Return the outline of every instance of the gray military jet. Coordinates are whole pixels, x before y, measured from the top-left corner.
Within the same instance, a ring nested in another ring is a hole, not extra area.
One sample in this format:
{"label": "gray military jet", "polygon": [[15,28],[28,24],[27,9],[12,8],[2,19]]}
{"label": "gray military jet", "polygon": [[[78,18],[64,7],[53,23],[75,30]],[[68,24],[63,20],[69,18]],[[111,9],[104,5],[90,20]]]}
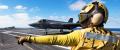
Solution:
{"label": "gray military jet", "polygon": [[42,19],[35,23],[29,24],[30,26],[40,29],[45,29],[47,33],[47,29],[60,29],[60,32],[63,32],[63,29],[70,29],[71,30],[76,27],[80,26],[79,22],[75,23],[73,23],[73,18],[71,18],[67,21],[69,22],[56,21],[54,20]]}

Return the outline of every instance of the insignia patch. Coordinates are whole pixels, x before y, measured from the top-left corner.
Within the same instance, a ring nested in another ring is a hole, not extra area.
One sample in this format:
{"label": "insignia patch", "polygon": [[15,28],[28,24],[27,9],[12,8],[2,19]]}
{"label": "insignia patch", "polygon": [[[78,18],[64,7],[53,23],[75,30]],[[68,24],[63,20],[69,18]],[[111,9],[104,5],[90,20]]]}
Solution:
{"label": "insignia patch", "polygon": [[117,37],[105,35],[94,33],[87,32],[85,35],[86,38],[90,38],[98,40],[109,41],[107,42],[117,43]]}

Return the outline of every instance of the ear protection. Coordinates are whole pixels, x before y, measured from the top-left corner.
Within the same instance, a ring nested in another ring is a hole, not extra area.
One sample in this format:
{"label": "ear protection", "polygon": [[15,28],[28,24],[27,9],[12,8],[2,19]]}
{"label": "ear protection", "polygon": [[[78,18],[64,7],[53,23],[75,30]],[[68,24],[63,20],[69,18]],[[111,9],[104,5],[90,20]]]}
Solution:
{"label": "ear protection", "polygon": [[98,25],[102,23],[103,19],[103,15],[101,13],[97,13],[92,16],[94,17],[91,17],[91,23],[94,25]]}

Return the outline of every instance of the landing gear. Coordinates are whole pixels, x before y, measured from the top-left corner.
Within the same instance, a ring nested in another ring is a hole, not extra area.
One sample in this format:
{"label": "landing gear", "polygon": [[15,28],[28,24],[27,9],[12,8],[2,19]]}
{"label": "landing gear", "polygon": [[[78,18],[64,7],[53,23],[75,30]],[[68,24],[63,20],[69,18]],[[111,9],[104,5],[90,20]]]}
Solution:
{"label": "landing gear", "polygon": [[48,33],[48,29],[45,29],[45,35],[49,34]]}
{"label": "landing gear", "polygon": [[60,29],[60,32],[63,32],[63,29]]}

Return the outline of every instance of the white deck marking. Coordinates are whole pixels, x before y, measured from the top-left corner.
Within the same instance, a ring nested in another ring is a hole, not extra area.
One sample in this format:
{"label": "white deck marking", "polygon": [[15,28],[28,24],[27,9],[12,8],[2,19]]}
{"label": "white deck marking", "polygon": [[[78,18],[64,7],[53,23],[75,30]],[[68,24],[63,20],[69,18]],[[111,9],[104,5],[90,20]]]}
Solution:
{"label": "white deck marking", "polygon": [[[15,35],[11,33],[13,33],[26,35],[38,36],[42,36],[40,35],[31,34],[18,32],[10,31],[4,31],[6,32],[1,32],[3,33],[11,36],[18,37],[20,35]],[[52,45],[54,46],[66,49],[70,50],[70,47],[66,47],[57,45]],[[34,49],[30,47],[26,44],[25,43],[25,47],[29,48],[30,50],[34,50]]]}

